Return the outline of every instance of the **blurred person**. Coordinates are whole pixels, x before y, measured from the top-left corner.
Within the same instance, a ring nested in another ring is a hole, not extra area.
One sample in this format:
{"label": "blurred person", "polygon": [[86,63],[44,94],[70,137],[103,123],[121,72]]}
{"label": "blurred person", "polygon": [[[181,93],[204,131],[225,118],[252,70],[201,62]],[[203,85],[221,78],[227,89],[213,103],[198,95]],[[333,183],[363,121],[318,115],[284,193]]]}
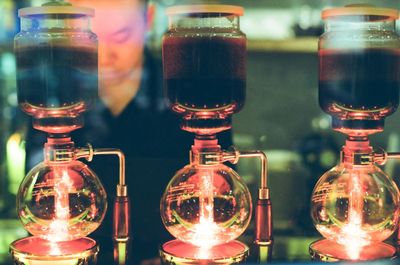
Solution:
{"label": "blurred person", "polygon": [[99,70],[99,94],[100,98],[114,116],[120,115],[127,106],[138,93],[144,71],[143,64],[145,57],[144,51],[146,32],[152,20],[152,8],[146,9],[147,5],[145,0],[120,0],[116,1],[98,0],[71,0],[70,2],[76,5],[87,6],[95,9],[95,16],[92,20],[92,31],[97,34],[99,42],[98,50]]}
{"label": "blurred person", "polygon": [[[131,207],[132,250],[130,254],[130,264],[140,264],[144,265],[159,264],[158,253],[159,246],[171,238],[162,223],[159,210],[161,196],[169,181],[177,170],[188,164],[190,147],[193,142],[194,135],[179,129],[179,118],[169,110],[163,98],[161,62],[153,57],[145,45],[146,35],[151,26],[154,8],[148,6],[147,0],[69,0],[74,5],[95,8],[95,16],[92,20],[92,31],[98,35],[99,99],[94,108],[85,113],[85,126],[71,134],[76,146],[83,146],[89,142],[96,148],[106,147],[122,149],[126,156],[126,175]],[[112,210],[118,176],[118,158],[97,155],[89,165],[100,178],[108,194],[108,209],[105,219],[99,229],[91,235],[100,245],[99,264],[112,264]],[[42,149],[48,135],[31,129],[27,139],[28,170],[41,161]],[[219,135],[220,143],[225,149],[231,142],[231,132],[226,132]]]}

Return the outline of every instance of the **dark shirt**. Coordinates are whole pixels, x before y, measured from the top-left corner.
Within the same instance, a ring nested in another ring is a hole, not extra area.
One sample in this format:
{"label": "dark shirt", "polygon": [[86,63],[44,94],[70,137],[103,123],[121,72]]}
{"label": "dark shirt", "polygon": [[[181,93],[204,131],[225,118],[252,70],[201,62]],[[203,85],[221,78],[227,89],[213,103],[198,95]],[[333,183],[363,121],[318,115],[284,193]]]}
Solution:
{"label": "dark shirt", "polygon": [[[189,163],[189,151],[193,141],[194,135],[179,129],[179,117],[168,109],[162,95],[162,86],[161,63],[156,61],[146,52],[143,77],[138,94],[127,106],[119,116],[114,117],[108,109],[99,101],[96,106],[85,114],[85,126],[71,134],[76,146],[85,146],[87,142],[92,144],[94,148],[117,148],[122,150],[126,157],[126,174],[129,196],[131,200],[131,221],[132,241],[131,264],[137,264],[139,260],[150,258],[158,256],[158,246],[171,238],[162,223],[160,213],[160,199],[169,181],[177,170]],[[118,158],[113,156],[95,156],[92,162],[87,163],[99,177],[103,184],[108,195],[108,208],[106,216],[100,228],[91,235],[100,245],[99,264],[111,264],[112,250],[112,207],[118,181]],[[28,153],[32,158],[27,161],[35,160],[33,154],[41,151],[46,135],[40,132],[31,130],[27,143]],[[219,134],[220,145],[225,148],[231,144],[231,134],[230,131]]]}

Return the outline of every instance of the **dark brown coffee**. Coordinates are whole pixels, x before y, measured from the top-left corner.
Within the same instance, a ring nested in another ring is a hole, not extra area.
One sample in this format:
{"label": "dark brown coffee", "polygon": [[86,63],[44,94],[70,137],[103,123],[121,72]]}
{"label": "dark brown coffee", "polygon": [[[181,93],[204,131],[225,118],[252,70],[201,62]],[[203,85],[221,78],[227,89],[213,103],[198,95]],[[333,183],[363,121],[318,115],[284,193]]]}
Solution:
{"label": "dark brown coffee", "polygon": [[322,109],[329,114],[340,117],[348,115],[356,117],[367,117],[369,112],[378,115],[374,118],[387,116],[395,111],[399,103],[400,73],[400,68],[399,51],[394,49],[355,49],[353,50],[324,50],[320,52],[319,57],[320,64],[319,69],[319,102]]}
{"label": "dark brown coffee", "polygon": [[223,113],[225,109],[227,114],[231,114],[240,110],[244,103],[245,99],[246,77],[246,41],[242,38],[229,38],[204,36],[202,37],[168,37],[164,39],[163,44],[164,80],[165,93],[173,109],[176,111],[187,112],[205,111],[207,112],[218,111]]}
{"label": "dark brown coffee", "polygon": [[49,110],[67,110],[73,112],[75,108],[79,108],[79,113],[91,105],[97,97],[98,91],[98,81],[97,50],[79,47],[56,46],[40,45],[38,46],[29,46],[20,48],[15,50],[18,71],[17,76],[18,101],[23,110],[31,114],[37,113],[38,109],[42,112]]}

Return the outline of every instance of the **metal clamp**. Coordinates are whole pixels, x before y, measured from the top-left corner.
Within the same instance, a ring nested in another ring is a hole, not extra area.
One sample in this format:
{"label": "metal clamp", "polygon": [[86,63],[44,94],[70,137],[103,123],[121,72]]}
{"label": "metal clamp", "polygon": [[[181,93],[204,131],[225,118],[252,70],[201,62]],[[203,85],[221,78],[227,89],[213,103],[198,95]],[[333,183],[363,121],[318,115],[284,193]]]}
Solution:
{"label": "metal clamp", "polygon": [[343,163],[346,159],[350,159],[349,160],[345,162],[350,162],[354,165],[368,165],[374,163],[378,165],[384,165],[390,159],[400,159],[400,152],[386,152],[384,149],[380,148],[379,149],[369,153],[359,153],[355,152],[349,155],[346,155],[342,150],[341,153],[341,160]]}

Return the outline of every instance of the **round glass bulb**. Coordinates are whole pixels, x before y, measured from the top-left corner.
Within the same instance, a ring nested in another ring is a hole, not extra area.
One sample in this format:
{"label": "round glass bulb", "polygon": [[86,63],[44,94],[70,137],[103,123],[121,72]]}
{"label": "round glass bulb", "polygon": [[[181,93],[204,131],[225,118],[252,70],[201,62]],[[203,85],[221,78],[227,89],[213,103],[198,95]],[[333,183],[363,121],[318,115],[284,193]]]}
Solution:
{"label": "round glass bulb", "polygon": [[399,208],[399,191],[395,183],[381,170],[373,164],[365,166],[348,166],[340,164],[324,174],[320,179],[313,190],[311,208],[311,213],[314,224],[319,232],[326,238],[348,247],[356,247],[360,248],[375,242],[380,242],[385,240],[395,231],[398,222]]}
{"label": "round glass bulb", "polygon": [[216,165],[204,165],[192,164],[186,166],[176,173],[168,185],[161,199],[161,215],[165,226],[172,235],[182,241],[202,247],[209,247],[228,242],[236,238],[244,232],[250,222],[252,207],[250,192],[245,184],[234,170],[222,164]]}
{"label": "round glass bulb", "polygon": [[86,236],[95,230],[101,223],[104,217],[107,207],[106,193],[104,188],[95,173],[86,165],[79,161],[74,160],[69,162],[42,162],[32,169],[27,175],[20,186],[17,198],[17,206],[18,214],[26,230],[33,235],[38,236],[44,239],[56,242],[74,240]]}

